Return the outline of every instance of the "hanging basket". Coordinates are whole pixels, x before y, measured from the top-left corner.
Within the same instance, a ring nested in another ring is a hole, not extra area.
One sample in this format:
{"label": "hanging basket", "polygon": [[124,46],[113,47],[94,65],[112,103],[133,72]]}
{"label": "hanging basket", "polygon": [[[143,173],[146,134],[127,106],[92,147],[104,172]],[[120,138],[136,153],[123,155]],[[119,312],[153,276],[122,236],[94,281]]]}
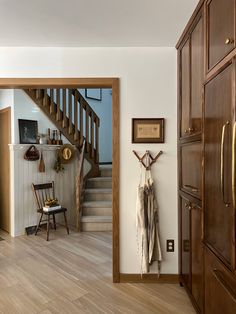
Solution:
{"label": "hanging basket", "polygon": [[35,146],[33,144],[32,147],[31,145],[27,151],[26,151],[24,155],[24,159],[30,161],[34,161],[39,160],[40,156],[39,152]]}

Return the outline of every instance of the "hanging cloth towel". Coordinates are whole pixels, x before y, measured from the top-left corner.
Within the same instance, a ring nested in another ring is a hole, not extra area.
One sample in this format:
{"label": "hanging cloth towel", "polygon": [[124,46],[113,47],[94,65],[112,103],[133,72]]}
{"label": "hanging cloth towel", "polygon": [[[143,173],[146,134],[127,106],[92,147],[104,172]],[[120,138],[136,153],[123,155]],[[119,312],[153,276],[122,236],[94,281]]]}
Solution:
{"label": "hanging cloth towel", "polygon": [[140,263],[141,275],[144,273],[148,273],[149,271],[149,264],[148,243],[148,229],[147,231],[148,224],[148,220],[147,209],[144,203],[144,186],[142,186],[142,165],[140,162],[140,180],[139,185],[137,191],[136,212],[136,224],[137,236],[138,254],[140,258]]}
{"label": "hanging cloth towel", "polygon": [[149,272],[149,266],[156,260],[158,264],[158,277],[160,274],[160,269],[162,258],[160,242],[159,233],[158,210],[157,202],[155,196],[154,188],[154,184],[152,179],[150,170],[145,170],[145,183],[142,182],[142,166],[140,162],[140,180],[137,192],[136,213],[137,240],[138,246],[138,252],[140,257],[141,269],[141,274]]}
{"label": "hanging cloth towel", "polygon": [[160,270],[162,258],[161,248],[159,234],[159,227],[158,210],[157,201],[155,195],[154,183],[152,179],[150,169],[148,172],[149,177],[145,186],[144,190],[145,198],[147,199],[146,204],[147,202],[148,224],[148,237],[149,249],[148,247],[149,255],[149,262],[150,266],[155,260],[158,264],[158,277],[160,274]]}

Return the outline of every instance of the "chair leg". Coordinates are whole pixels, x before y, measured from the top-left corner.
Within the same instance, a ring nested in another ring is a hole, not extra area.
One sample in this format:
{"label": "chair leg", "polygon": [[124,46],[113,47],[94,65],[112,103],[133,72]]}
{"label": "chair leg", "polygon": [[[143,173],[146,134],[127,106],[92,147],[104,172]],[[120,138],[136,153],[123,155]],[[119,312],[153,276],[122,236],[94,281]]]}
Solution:
{"label": "chair leg", "polygon": [[50,215],[48,215],[47,224],[47,241],[49,241],[49,234],[50,220]]}
{"label": "chair leg", "polygon": [[68,235],[69,233],[69,229],[67,221],[66,212],[64,212],[65,225],[67,230]]}
{"label": "chair leg", "polygon": [[56,231],[56,223],[55,214],[53,214],[53,218],[54,228]]}
{"label": "chair leg", "polygon": [[41,215],[39,219],[37,227],[35,233],[35,237],[37,235],[40,225],[43,215],[43,213],[41,213]]}

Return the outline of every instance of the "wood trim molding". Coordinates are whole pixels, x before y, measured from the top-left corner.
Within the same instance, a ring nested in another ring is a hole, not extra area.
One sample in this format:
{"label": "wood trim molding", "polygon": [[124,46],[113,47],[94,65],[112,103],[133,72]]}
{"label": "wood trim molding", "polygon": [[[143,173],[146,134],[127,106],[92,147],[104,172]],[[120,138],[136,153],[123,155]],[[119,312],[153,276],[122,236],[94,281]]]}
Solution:
{"label": "wood trim molding", "polygon": [[0,78],[0,88],[2,89],[7,88],[5,89],[12,88],[24,89],[37,88],[59,88],[57,87],[66,88],[73,88],[77,87],[82,88],[111,88],[115,81],[120,80],[117,78]]}
{"label": "wood trim molding", "polygon": [[23,89],[38,88],[56,88],[60,87],[83,88],[112,88],[112,119],[113,127],[112,131],[113,137],[112,141],[113,145],[112,152],[113,159],[112,168],[113,172],[112,179],[112,197],[113,219],[113,282],[120,282],[120,265],[119,242],[119,171],[119,154],[120,149],[119,144],[119,127],[120,123],[119,118],[119,78],[0,78],[0,89],[8,89],[13,88]]}
{"label": "wood trim molding", "polygon": [[123,283],[162,283],[175,284],[179,283],[179,275],[177,274],[161,274],[159,278],[158,278],[157,274],[143,274],[142,276],[139,274],[120,274],[120,282]]}

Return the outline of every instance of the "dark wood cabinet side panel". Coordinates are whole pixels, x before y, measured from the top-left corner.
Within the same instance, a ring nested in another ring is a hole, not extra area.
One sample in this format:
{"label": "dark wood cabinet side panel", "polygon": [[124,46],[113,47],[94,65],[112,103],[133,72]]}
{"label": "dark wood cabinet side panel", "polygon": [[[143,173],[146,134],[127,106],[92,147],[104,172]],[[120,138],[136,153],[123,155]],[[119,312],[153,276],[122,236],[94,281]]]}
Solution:
{"label": "dark wood cabinet side panel", "polygon": [[183,47],[181,51],[181,104],[181,110],[180,108],[181,116],[181,137],[185,136],[189,127],[190,104],[190,40],[188,39]]}
{"label": "dark wood cabinet side panel", "polygon": [[202,106],[203,100],[202,102],[203,91],[204,69],[204,41],[203,22],[203,18],[201,15],[198,22],[191,35],[191,102],[190,123],[190,127],[193,133],[201,133],[202,129]]}
{"label": "dark wood cabinet side panel", "polygon": [[202,208],[193,203],[192,202],[191,219],[191,249],[192,271],[192,293],[196,302],[198,306],[201,311],[203,310],[203,253],[202,234],[202,230],[201,226],[202,222]]}

